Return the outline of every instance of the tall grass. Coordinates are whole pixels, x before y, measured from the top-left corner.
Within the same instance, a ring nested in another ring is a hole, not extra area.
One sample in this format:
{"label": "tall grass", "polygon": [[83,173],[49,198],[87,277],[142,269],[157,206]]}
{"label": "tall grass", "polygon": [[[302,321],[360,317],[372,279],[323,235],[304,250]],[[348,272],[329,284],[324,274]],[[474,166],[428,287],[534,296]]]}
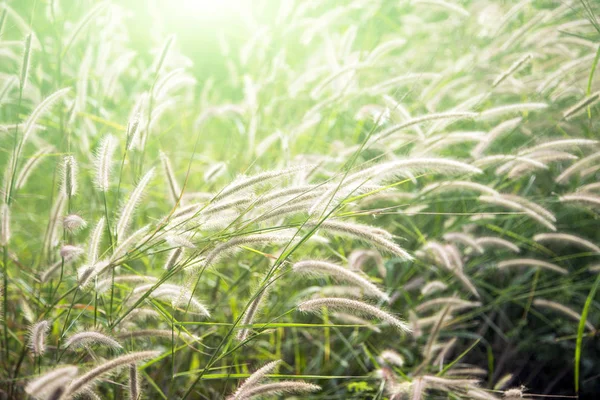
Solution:
{"label": "tall grass", "polygon": [[210,57],[219,66],[210,74],[192,63],[195,48],[171,33],[139,41],[135,20],[149,17],[160,33],[172,4],[147,15],[129,2],[5,2],[0,5],[0,162],[3,172],[0,237],[2,252],[0,391],[3,398],[209,399],[274,397],[383,399],[428,398],[492,399],[550,395],[567,396],[600,392],[597,374],[598,280],[600,190],[597,56],[600,52],[599,7],[592,1],[389,1],[257,2],[253,8],[239,7],[245,24],[242,36],[222,25],[216,34],[220,49]]}

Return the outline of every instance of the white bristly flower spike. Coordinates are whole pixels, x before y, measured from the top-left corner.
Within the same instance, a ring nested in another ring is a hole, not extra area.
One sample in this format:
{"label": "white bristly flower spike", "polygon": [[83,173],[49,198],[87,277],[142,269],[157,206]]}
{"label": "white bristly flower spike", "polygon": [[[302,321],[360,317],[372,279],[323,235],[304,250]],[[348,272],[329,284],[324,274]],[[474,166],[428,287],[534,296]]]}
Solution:
{"label": "white bristly flower spike", "polygon": [[46,336],[50,326],[48,321],[44,320],[31,326],[29,333],[29,346],[33,354],[37,356],[40,356],[44,354],[46,350]]}
{"label": "white bristly flower spike", "polygon": [[320,386],[302,381],[281,381],[279,382],[259,385],[249,389],[238,398],[241,399],[251,399],[258,396],[276,395],[280,395],[284,393],[308,393],[322,390]]}
{"label": "white bristly flower spike", "polygon": [[135,209],[138,204],[145,189],[148,184],[153,177],[154,169],[151,169],[144,175],[130,195],[128,199],[122,208],[116,229],[117,238],[122,241],[129,225]]}
{"label": "white bristly flower spike", "polygon": [[[29,382],[25,388],[25,392],[31,396],[37,398],[49,399],[62,398],[60,396],[68,384],[76,375],[78,371],[78,367],[71,365],[67,365],[47,372],[35,379]],[[59,397],[56,397],[57,392]]]}
{"label": "white bristly flower spike", "polygon": [[229,399],[234,400],[241,399],[243,394],[250,389],[256,386],[265,376],[273,371],[281,362],[281,360],[277,360],[268,363],[256,371],[245,380],[240,386],[237,390]]}
{"label": "white bristly flower spike", "polygon": [[533,237],[533,240],[537,242],[545,242],[549,241],[552,242],[561,243],[565,242],[573,244],[599,254],[600,254],[600,247],[596,245],[590,241],[575,235],[562,233],[551,233],[547,234],[538,234]]}
{"label": "white bristly flower spike", "polygon": [[513,63],[509,69],[504,72],[497,77],[492,84],[493,88],[497,86],[508,77],[518,70],[532,58],[531,54],[526,54]]}
{"label": "white bristly flower spike", "polygon": [[0,245],[4,246],[7,245],[10,240],[11,235],[10,224],[10,210],[8,204],[4,203],[0,207]]}
{"label": "white bristly flower spike", "polygon": [[84,229],[87,225],[86,221],[83,218],[76,214],[71,214],[63,217],[63,226],[67,231],[72,232],[76,232],[80,230],[80,229]]}
{"label": "white bristly flower spike", "polygon": [[338,265],[330,262],[315,260],[306,260],[295,263],[291,269],[295,272],[301,274],[329,275],[337,279],[350,283],[359,287],[369,295],[380,299],[387,302],[390,300],[389,296],[366,278],[360,274]]}
{"label": "white bristly flower spike", "polygon": [[75,347],[86,347],[92,344],[99,344],[110,348],[117,349],[122,349],[121,344],[111,337],[106,335],[99,332],[91,331],[84,331],[70,336],[64,343],[64,348]]}
{"label": "white bristly flower spike", "polygon": [[75,395],[98,379],[103,375],[111,371],[116,368],[138,362],[154,358],[161,354],[159,351],[144,351],[140,352],[130,353],[107,361],[95,367],[72,381],[65,392],[66,398],[69,398],[69,395]]}
{"label": "white bristly flower spike", "polygon": [[69,155],[63,159],[62,176],[62,191],[66,197],[72,197],[76,195],[77,191],[77,163],[74,157]]}
{"label": "white bristly flower spike", "polygon": [[173,204],[176,204],[179,198],[181,191],[181,189],[173,171],[170,161],[166,154],[160,151],[160,156],[163,167],[168,184],[170,196]]}
{"label": "white bristly flower spike", "polygon": [[411,332],[410,327],[403,321],[377,307],[371,305],[360,301],[341,298],[323,298],[319,299],[307,300],[298,305],[298,310],[305,312],[318,312],[324,307],[332,309],[350,311],[360,315],[367,315],[376,317],[389,324],[400,331],[406,333]]}
{"label": "white bristly flower spike", "polygon": [[600,92],[596,92],[588,96],[590,97],[585,98],[568,109],[563,113],[563,117],[568,120],[580,113],[581,111],[597,102],[600,98]]}
{"label": "white bristly flower spike", "polygon": [[110,176],[112,164],[112,158],[117,144],[115,138],[111,135],[107,135],[102,141],[96,155],[95,163],[96,171],[96,179],[95,181],[96,185],[100,191],[105,192],[109,189],[110,183]]}

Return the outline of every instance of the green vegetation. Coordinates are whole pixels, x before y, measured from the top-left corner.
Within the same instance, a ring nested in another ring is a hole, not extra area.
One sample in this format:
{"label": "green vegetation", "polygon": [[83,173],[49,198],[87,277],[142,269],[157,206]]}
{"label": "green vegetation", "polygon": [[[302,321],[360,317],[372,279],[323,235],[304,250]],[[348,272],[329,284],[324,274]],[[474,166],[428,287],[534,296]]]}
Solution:
{"label": "green vegetation", "polygon": [[1,284],[0,399],[205,399],[286,397],[325,399],[492,399],[552,395],[560,397],[599,394],[598,293],[600,266],[600,165],[599,104],[600,7],[593,1],[358,0],[225,2],[163,1],[112,1],[21,0],[0,2],[0,167],[3,172],[0,208]]}

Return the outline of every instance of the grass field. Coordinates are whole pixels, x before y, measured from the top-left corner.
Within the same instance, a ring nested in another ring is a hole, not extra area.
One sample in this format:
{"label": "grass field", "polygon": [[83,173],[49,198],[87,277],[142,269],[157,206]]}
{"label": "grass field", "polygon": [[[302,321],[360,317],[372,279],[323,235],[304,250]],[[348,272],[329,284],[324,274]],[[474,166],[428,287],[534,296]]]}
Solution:
{"label": "grass field", "polygon": [[600,276],[600,80],[596,69],[600,56],[600,5],[593,0],[476,0],[172,1],[0,0],[0,241],[1,251],[0,399],[239,399],[262,398],[343,399],[408,399],[593,398],[600,390],[599,294]]}

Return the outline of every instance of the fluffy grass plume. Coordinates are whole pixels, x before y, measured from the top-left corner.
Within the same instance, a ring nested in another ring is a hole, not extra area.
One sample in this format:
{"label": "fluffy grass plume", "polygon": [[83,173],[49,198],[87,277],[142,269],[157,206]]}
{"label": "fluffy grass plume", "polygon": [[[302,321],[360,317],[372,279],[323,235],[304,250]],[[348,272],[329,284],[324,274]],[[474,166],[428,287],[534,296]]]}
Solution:
{"label": "fluffy grass plume", "polygon": [[336,279],[338,279],[352,284],[359,287],[367,293],[367,295],[378,298],[389,303],[389,296],[363,276],[338,265],[330,262],[315,260],[306,260],[295,263],[291,269],[298,274],[319,275],[329,275]]}
{"label": "fluffy grass plume", "polygon": [[353,313],[377,317],[402,332],[409,333],[411,330],[407,324],[385,311],[369,304],[359,301],[340,298],[323,298],[321,299],[308,300],[298,304],[298,310],[305,312],[318,312],[324,307],[335,309],[345,310]]}
{"label": "fluffy grass plume", "polygon": [[[494,399],[514,385],[527,385],[525,396],[589,396],[598,392],[596,375],[598,310],[600,185],[598,3],[592,0],[550,1],[352,0],[241,2],[202,13],[196,1],[19,1],[0,3],[0,396],[7,399],[140,398],[164,399],[223,398],[240,388],[237,398],[297,397],[313,400],[356,398],[423,399],[431,397]],[[247,372],[281,359],[278,373],[268,366],[247,379]]]}
{"label": "fluffy grass plume", "polygon": [[107,361],[93,368],[84,374],[79,376],[71,381],[66,391],[66,395],[75,395],[86,387],[93,385],[97,379],[117,368],[123,366],[157,357],[161,353],[158,351],[143,351],[126,354],[116,358]]}

